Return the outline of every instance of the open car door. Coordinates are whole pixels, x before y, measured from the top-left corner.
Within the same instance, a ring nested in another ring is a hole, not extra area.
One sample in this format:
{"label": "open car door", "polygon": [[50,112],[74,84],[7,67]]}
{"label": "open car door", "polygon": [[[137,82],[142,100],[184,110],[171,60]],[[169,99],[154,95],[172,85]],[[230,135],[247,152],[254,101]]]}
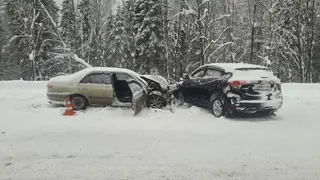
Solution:
{"label": "open car door", "polygon": [[131,82],[128,82],[130,88],[132,92],[132,97],[131,106],[134,112],[134,115],[137,115],[145,106],[146,108],[147,100],[147,95],[142,87],[138,82],[134,81],[129,81]]}

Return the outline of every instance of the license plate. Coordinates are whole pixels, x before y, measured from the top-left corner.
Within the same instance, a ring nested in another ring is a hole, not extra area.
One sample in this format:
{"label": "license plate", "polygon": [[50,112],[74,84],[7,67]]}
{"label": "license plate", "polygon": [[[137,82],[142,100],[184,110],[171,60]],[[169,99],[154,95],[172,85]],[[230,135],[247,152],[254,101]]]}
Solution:
{"label": "license plate", "polygon": [[271,85],[269,84],[255,84],[253,88],[253,90],[258,91],[270,91],[271,89]]}

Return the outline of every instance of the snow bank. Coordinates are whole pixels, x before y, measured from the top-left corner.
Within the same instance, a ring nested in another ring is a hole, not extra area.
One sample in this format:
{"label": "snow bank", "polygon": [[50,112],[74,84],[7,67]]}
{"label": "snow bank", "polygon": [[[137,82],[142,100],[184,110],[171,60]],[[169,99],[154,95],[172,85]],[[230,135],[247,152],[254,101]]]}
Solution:
{"label": "snow bank", "polygon": [[199,108],[193,107],[187,109],[178,108],[174,114],[166,110],[144,110],[137,116],[133,118],[131,109],[119,108],[91,108],[72,117],[62,117],[64,107],[55,107],[48,104],[45,96],[46,82],[10,81],[12,82],[0,82],[0,179],[10,179],[14,180],[29,179],[75,179],[79,180],[90,179],[127,179],[138,180],[161,179],[190,180],[198,179],[219,180],[230,179],[241,180],[273,179],[298,180],[302,179],[315,180],[320,179],[320,132],[319,109],[320,97],[320,84],[301,85],[297,84],[284,84],[284,107],[278,112],[276,117],[266,118],[239,118],[235,119],[215,118],[207,111]]}
{"label": "snow bank", "polygon": [[0,81],[0,88],[1,90],[8,89],[20,89],[28,88],[28,89],[32,88],[37,89],[41,89],[46,88],[47,82],[48,81],[27,81],[17,80],[15,81]]}

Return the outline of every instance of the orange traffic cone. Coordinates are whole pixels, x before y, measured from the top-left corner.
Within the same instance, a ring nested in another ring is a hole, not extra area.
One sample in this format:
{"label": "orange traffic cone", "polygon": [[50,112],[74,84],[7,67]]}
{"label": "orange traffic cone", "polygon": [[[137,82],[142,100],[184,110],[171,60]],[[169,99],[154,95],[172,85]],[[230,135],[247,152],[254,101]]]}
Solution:
{"label": "orange traffic cone", "polygon": [[69,97],[66,101],[66,109],[63,115],[64,116],[72,116],[77,112],[73,111],[72,105]]}

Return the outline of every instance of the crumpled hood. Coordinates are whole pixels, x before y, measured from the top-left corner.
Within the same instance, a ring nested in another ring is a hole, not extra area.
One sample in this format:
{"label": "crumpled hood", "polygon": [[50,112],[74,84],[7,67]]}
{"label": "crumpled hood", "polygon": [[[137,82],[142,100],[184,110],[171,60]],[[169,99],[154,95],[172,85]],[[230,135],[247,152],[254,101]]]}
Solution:
{"label": "crumpled hood", "polygon": [[156,82],[160,84],[161,88],[166,89],[167,89],[169,84],[167,80],[163,77],[158,75],[140,75],[145,78]]}

